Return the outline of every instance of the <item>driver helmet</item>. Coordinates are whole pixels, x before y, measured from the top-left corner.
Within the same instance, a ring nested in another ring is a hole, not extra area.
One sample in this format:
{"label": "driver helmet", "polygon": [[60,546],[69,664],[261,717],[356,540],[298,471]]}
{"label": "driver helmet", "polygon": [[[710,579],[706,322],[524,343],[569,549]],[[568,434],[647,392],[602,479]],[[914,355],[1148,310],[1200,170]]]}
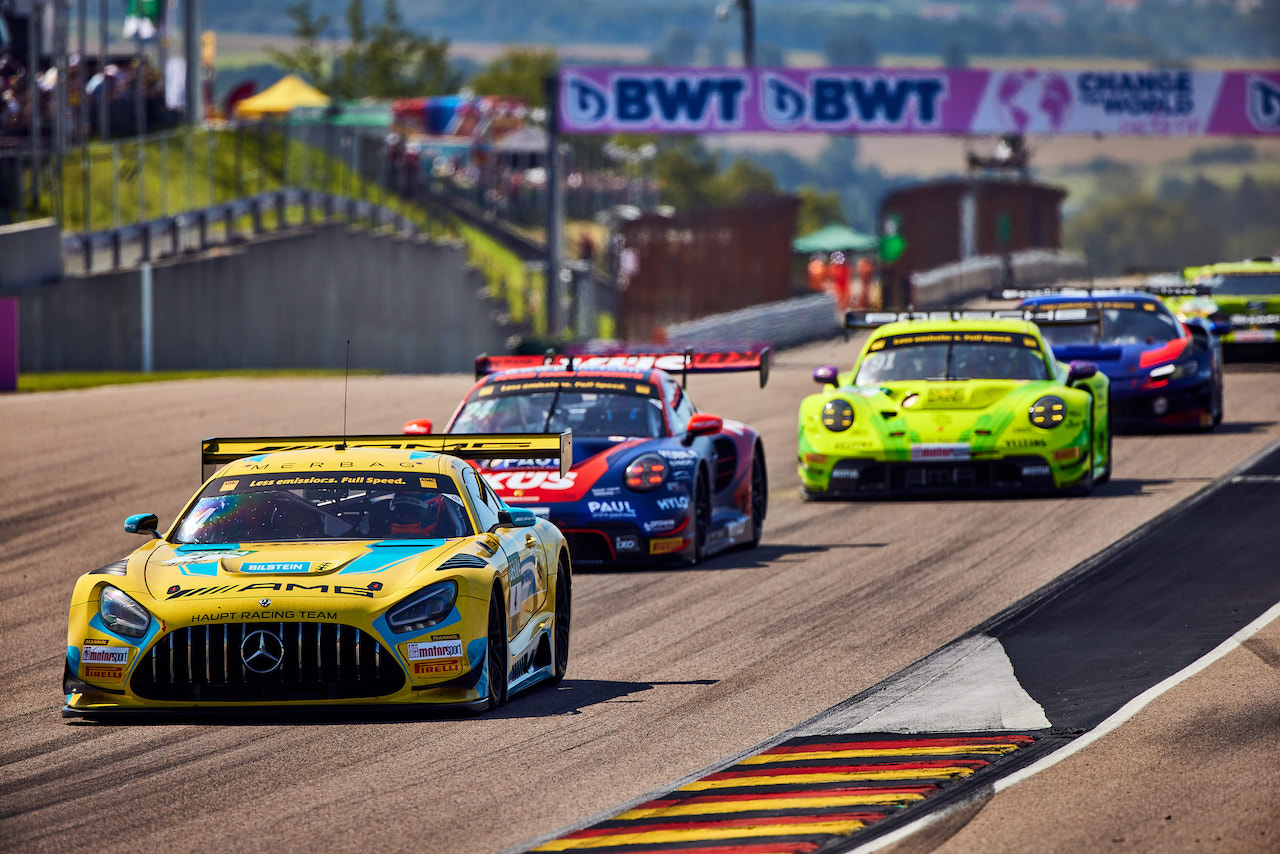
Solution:
{"label": "driver helmet", "polygon": [[430,495],[419,493],[399,493],[391,501],[389,508],[392,534],[430,534],[435,532],[444,504],[444,497],[438,494]]}

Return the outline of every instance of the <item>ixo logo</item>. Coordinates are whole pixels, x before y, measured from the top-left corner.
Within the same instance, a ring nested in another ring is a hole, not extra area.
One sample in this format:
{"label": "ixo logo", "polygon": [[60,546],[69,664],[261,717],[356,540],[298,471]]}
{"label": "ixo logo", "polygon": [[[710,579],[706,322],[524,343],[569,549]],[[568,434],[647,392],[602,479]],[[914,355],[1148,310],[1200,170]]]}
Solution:
{"label": "ixo logo", "polygon": [[772,127],[787,128],[803,124],[819,127],[867,126],[876,127],[902,127],[911,122],[923,127],[938,126],[941,121],[941,105],[947,94],[947,82],[944,76],[833,75],[815,74],[806,80],[803,88],[785,77],[765,72],[762,76],[763,87],[761,112],[766,122]]}
{"label": "ixo logo", "polygon": [[571,72],[566,74],[564,85],[564,114],[569,125],[575,128],[610,126],[616,127],[719,128],[741,127],[743,121],[743,107],[750,90],[750,75],[745,73],[707,74],[685,74],[641,73],[612,75],[606,85]]}
{"label": "ixo logo", "polygon": [[1260,130],[1280,130],[1280,86],[1265,78],[1253,76],[1248,79],[1248,114],[1253,125]]}

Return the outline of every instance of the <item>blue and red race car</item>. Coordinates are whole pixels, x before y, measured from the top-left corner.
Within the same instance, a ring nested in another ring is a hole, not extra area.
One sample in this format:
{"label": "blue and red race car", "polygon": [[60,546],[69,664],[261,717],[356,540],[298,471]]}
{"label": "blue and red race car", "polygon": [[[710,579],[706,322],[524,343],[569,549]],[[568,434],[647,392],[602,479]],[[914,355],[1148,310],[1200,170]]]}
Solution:
{"label": "blue and red race car", "polygon": [[[767,510],[767,478],[763,443],[758,433],[745,424],[698,411],[685,388],[689,374],[758,371],[762,388],[768,380],[769,349],[747,351],[565,356],[481,356],[476,359],[476,382],[442,431],[449,434],[489,433],[495,430],[573,434],[573,465],[563,477],[552,461],[486,461],[483,476],[504,501],[550,519],[566,535],[575,566],[662,562],[691,565],[735,545],[752,547],[759,543]],[[405,433],[431,433],[431,422],[425,419],[405,423]]]}
{"label": "blue and red race car", "polygon": [[1093,362],[1110,378],[1111,416],[1116,427],[1143,428],[1158,427],[1212,429],[1223,420],[1222,346],[1215,326],[1206,318],[1188,318],[1181,322],[1153,292],[1063,289],[1059,292],[1037,291],[1005,291],[1004,296],[1022,296],[1020,307],[1034,309],[1053,307],[1055,317],[1066,317],[1072,308],[1097,310],[1097,323],[1037,321],[1056,358],[1062,361],[1083,360]]}

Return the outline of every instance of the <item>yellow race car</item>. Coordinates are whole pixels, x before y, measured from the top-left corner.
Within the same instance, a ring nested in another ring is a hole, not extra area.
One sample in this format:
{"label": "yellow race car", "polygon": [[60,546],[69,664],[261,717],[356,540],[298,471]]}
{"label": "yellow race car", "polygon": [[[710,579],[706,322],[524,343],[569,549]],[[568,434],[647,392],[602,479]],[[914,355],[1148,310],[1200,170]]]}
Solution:
{"label": "yellow race car", "polygon": [[564,471],[572,461],[571,434],[520,434],[213,439],[203,442],[202,462],[218,468],[162,534],[155,513],[132,515],[124,529],[151,538],[130,556],[80,576],[71,599],[64,681],[65,717],[102,717],[132,711],[408,704],[455,706],[480,712],[498,706],[518,690],[564,678],[569,656],[572,575],[569,550],[558,528],[527,510],[509,507],[491,490],[470,460],[559,458]]}

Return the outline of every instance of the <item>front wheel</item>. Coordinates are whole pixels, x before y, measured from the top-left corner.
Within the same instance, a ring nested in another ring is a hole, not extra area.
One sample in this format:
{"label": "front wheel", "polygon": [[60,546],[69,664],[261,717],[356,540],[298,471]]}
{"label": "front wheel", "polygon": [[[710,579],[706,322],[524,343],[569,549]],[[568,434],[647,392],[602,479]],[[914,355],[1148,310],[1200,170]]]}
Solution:
{"label": "front wheel", "polygon": [[1113,464],[1113,451],[1112,432],[1110,422],[1110,416],[1108,415],[1106,427],[1107,432],[1106,441],[1106,446],[1105,467],[1102,473],[1096,478],[1095,485],[1102,485],[1108,483],[1111,479]]}
{"label": "front wheel", "polygon": [[692,523],[693,527],[693,547],[692,552],[686,560],[686,565],[691,566],[699,564],[706,559],[706,546],[711,520],[711,509],[710,490],[705,479],[700,473],[696,482],[694,507]]}
{"label": "front wheel", "polygon": [[491,598],[488,620],[487,645],[485,668],[486,694],[488,702],[486,710],[495,709],[506,702],[508,686],[507,679],[507,649],[506,616],[500,587],[495,586]]}
{"label": "front wheel", "polygon": [[554,625],[554,665],[551,684],[559,684],[566,674],[569,658],[571,615],[571,575],[562,560],[558,567],[556,581]]}

